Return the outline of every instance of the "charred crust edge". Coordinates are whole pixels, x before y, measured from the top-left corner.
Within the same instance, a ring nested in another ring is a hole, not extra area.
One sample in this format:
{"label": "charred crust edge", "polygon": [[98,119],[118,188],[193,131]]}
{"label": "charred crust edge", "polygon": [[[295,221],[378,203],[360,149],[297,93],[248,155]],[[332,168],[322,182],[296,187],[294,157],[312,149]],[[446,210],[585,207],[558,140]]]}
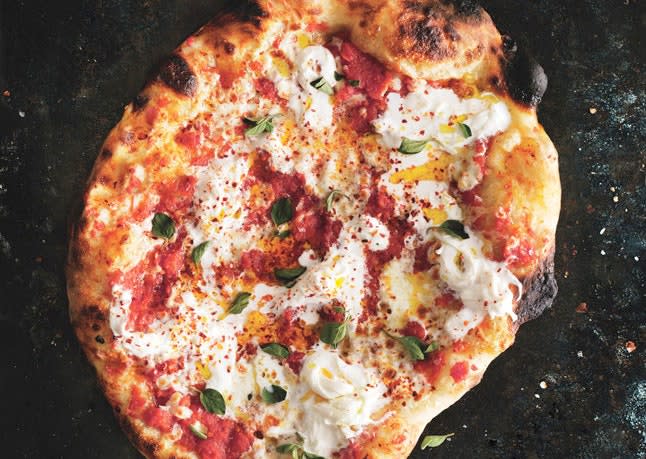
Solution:
{"label": "charred crust edge", "polygon": [[230,2],[228,7],[225,8],[224,13],[230,13],[242,22],[252,24],[257,27],[260,27],[262,20],[268,16],[268,14],[261,6],[257,0],[243,0],[245,1],[234,2]]}
{"label": "charred crust edge", "polygon": [[409,42],[408,49],[402,49],[407,54],[411,52],[421,55],[430,60],[443,60],[454,56],[456,52],[454,43],[462,39],[455,26],[460,23],[477,24],[486,20],[487,16],[478,2],[471,0],[443,0],[429,5],[414,1],[407,1],[398,20],[399,26],[399,37],[402,42]]}
{"label": "charred crust edge", "polygon": [[159,72],[159,79],[172,89],[178,93],[186,96],[191,97],[196,93],[197,87],[197,79],[191,68],[184,58],[177,54],[172,54],[161,66]]}
{"label": "charred crust edge", "polygon": [[523,295],[520,301],[517,313],[518,317],[516,324],[519,326],[540,316],[547,308],[551,306],[558,290],[557,283],[554,274],[554,256],[553,251],[540,265],[538,270],[532,275],[523,280]]}
{"label": "charred crust edge", "polygon": [[138,112],[145,108],[149,101],[150,100],[148,96],[142,92],[137,95],[132,102],[134,112]]}
{"label": "charred crust edge", "polygon": [[503,65],[505,78],[510,96],[519,103],[532,107],[537,107],[540,102],[547,88],[548,83],[548,79],[542,67],[524,47],[519,48],[513,40],[507,36],[503,36],[504,59],[502,63]]}

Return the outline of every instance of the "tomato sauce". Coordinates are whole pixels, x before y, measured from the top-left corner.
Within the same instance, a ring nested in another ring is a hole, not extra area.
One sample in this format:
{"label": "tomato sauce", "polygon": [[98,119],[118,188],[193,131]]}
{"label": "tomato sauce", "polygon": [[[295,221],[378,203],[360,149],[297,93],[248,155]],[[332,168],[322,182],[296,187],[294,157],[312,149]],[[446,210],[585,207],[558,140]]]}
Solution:
{"label": "tomato sauce", "polygon": [[[191,418],[184,420],[178,420],[184,431],[180,443],[189,450],[196,451],[200,458],[207,459],[238,459],[250,448],[254,438],[241,423],[209,413],[204,410],[197,396],[192,398],[190,407],[193,412]],[[199,422],[203,426],[207,439],[197,438],[190,430],[190,426]]]}
{"label": "tomato sauce", "polygon": [[268,79],[263,77],[255,80],[255,88],[257,92],[265,98],[275,103],[277,103],[281,101],[276,88],[273,82]]}
{"label": "tomato sauce", "polygon": [[434,384],[438,380],[445,363],[445,355],[440,349],[427,356],[425,360],[417,361],[414,364],[415,370],[423,374],[429,384]]}
{"label": "tomato sauce", "polygon": [[181,176],[168,183],[162,183],[159,188],[158,192],[160,196],[160,200],[156,208],[160,212],[166,212],[172,215],[181,215],[190,205],[192,201],[195,188],[196,180],[195,176]]}
{"label": "tomato sauce", "polygon": [[[158,247],[149,253],[147,257],[127,273],[117,277],[116,281],[121,284],[124,288],[132,291],[132,301],[130,305],[129,324],[130,328],[136,331],[144,331],[154,319],[168,313],[169,309],[165,307],[165,303],[170,295],[173,285],[177,280],[185,262],[185,256],[182,250],[182,246],[185,233],[181,232],[174,242]],[[155,269],[159,266],[161,270]]]}
{"label": "tomato sauce", "polygon": [[455,383],[458,383],[464,380],[467,375],[469,371],[469,364],[465,361],[455,363],[450,370],[450,374]]}
{"label": "tomato sauce", "polygon": [[356,46],[349,42],[344,41],[340,49],[340,55],[342,62],[344,75],[349,80],[358,80],[358,87],[364,89],[367,95],[372,99],[379,100],[383,99],[386,92],[393,77],[391,73],[377,60],[373,57],[359,50]]}

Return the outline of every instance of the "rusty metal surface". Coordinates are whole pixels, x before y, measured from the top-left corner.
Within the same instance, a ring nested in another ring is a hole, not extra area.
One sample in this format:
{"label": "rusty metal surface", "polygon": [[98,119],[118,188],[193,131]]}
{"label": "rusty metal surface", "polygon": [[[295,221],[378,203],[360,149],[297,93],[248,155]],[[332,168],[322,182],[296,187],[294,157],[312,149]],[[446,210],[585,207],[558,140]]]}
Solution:
{"label": "rusty metal surface", "polygon": [[[482,383],[428,426],[427,433],[456,433],[453,438],[432,452],[416,450],[412,458],[441,457],[472,458],[646,457],[646,378],[643,355],[646,347],[645,282],[646,243],[645,120],[644,35],[646,15],[641,2],[591,0],[514,2],[491,0],[484,2],[501,29],[532,49],[551,79],[539,115],[559,150],[564,192],[556,260],[560,293],[552,309],[520,330],[515,347],[493,362]],[[66,246],[66,218],[85,181],[104,136],[119,119],[123,106],[136,94],[148,70],[187,35],[217,12],[221,2],[202,0],[152,0],[137,2],[110,0],[50,2],[16,0],[0,2],[0,93],[7,89],[11,95],[0,95],[0,352],[0,428],[4,457],[129,458],[139,457],[119,429],[68,324],[63,269]],[[574,311],[580,303],[587,303],[587,314]],[[627,341],[637,344],[634,353],[627,352]]]}

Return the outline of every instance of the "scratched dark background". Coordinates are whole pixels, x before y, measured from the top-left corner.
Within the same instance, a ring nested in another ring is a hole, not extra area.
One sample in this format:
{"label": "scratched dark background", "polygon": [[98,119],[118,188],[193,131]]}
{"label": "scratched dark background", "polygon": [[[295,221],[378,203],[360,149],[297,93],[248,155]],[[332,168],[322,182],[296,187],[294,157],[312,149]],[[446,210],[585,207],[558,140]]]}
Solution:
{"label": "scratched dark background", "polygon": [[[646,244],[646,104],[645,61],[646,11],[641,0],[543,0],[525,1],[491,0],[484,2],[501,29],[532,50],[551,79],[539,116],[559,151],[564,192],[556,261],[560,293],[552,309],[520,330],[515,347],[496,360],[479,386],[431,423],[426,433],[456,433],[453,438],[432,452],[416,450],[412,457],[499,458],[646,458],[646,373],[643,360],[646,346],[645,282]],[[152,65],[216,12],[222,2],[202,0],[96,0],[42,1],[0,0],[0,90],[11,94],[0,96],[0,442],[4,457],[55,458],[136,458],[137,454],[120,431],[68,324],[63,267],[66,249],[66,222],[74,197],[79,195],[103,138],[121,116],[123,106],[136,94]],[[579,303],[587,303],[587,313],[575,312]],[[636,351],[628,353],[627,341],[636,343]]]}

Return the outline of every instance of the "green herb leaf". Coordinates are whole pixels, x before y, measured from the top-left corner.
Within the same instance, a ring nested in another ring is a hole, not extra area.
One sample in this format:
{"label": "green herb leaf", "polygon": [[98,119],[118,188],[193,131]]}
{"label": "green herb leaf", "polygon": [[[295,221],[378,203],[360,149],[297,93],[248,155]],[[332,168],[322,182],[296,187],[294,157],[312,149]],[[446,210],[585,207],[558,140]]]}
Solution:
{"label": "green herb leaf", "polygon": [[229,314],[238,314],[242,312],[247,306],[249,302],[249,298],[251,297],[251,293],[247,292],[239,292],[233,301],[228,311]]}
{"label": "green herb leaf", "polygon": [[281,402],[285,400],[287,394],[286,390],[279,386],[275,385],[271,385],[268,389],[268,387],[263,388],[261,394],[262,398],[265,402],[269,404],[273,404]]}
{"label": "green herb leaf", "polygon": [[275,277],[283,283],[286,287],[291,288],[295,284],[297,279],[306,271],[305,267],[300,266],[296,268],[291,268],[275,269],[274,272]]}
{"label": "green herb leaf", "polygon": [[282,240],[283,239],[284,239],[291,235],[291,230],[287,230],[279,231],[278,230],[275,232],[275,236]]}
{"label": "green herb leaf", "polygon": [[333,95],[333,89],[331,85],[322,77],[321,77],[309,83],[311,86],[320,91],[328,95]]}
{"label": "green herb leaf", "polygon": [[277,115],[269,115],[264,117],[256,119],[244,118],[245,123],[249,124],[251,126],[244,131],[247,136],[256,136],[262,134],[266,132],[271,133],[274,128],[272,121]]}
{"label": "green herb leaf", "polygon": [[303,451],[303,458],[306,459],[325,459],[324,457]]}
{"label": "green herb leaf", "polygon": [[166,214],[162,213],[156,213],[152,220],[152,233],[154,236],[159,237],[166,239],[171,239],[175,233],[175,226],[174,222],[171,217]]}
{"label": "green herb leaf", "polygon": [[336,81],[342,81],[340,80],[344,79],[344,75],[336,71],[335,70],[334,75]]}
{"label": "green herb leaf", "polygon": [[288,348],[278,343],[271,343],[265,344],[260,346],[263,351],[273,356],[283,359],[289,356],[290,352]]}
{"label": "green herb leaf", "polygon": [[403,346],[413,360],[425,360],[425,352],[430,352],[436,348],[432,349],[431,348],[435,343],[428,345],[419,339],[413,336],[395,336],[384,330],[384,332],[388,337],[397,341]]}
{"label": "green herb leaf", "polygon": [[428,142],[427,140],[412,140],[404,137],[398,149],[399,152],[406,154],[415,154],[419,153],[424,150],[425,147]]}
{"label": "green herb leaf", "polygon": [[358,87],[360,84],[360,80],[348,80],[348,84],[353,87]]}
{"label": "green herb leaf", "polygon": [[329,211],[332,209],[335,197],[337,196],[341,196],[347,198],[345,199],[351,200],[350,196],[344,193],[339,190],[332,190],[328,195],[326,199],[326,210]]}
{"label": "green herb leaf", "polygon": [[189,428],[192,433],[198,438],[202,440],[208,439],[208,435],[203,431],[204,427],[198,422],[197,422],[194,424],[189,425]]}
{"label": "green herb leaf", "polygon": [[336,322],[329,322],[324,324],[321,330],[320,335],[320,339],[325,343],[330,345],[334,348],[346,337],[347,329],[347,324],[344,322],[340,323]]}
{"label": "green herb leaf", "polygon": [[458,122],[457,124],[460,130],[460,131],[465,138],[468,138],[472,136],[472,132],[470,127],[466,124]]}
{"label": "green herb leaf", "polygon": [[429,447],[434,448],[439,446],[448,438],[454,435],[454,433],[450,433],[445,435],[428,435],[423,438],[421,445],[421,449],[423,450]]}
{"label": "green herb leaf", "polygon": [[223,415],[225,414],[226,410],[225,400],[220,392],[214,389],[207,388],[200,393],[200,401],[202,405],[208,412]]}
{"label": "green herb leaf", "polygon": [[276,451],[279,453],[284,454],[289,454],[293,452],[293,451],[297,451],[301,449],[301,446],[297,444],[289,443],[285,443],[287,444],[282,444],[276,447]]}
{"label": "green herb leaf", "polygon": [[424,351],[425,355],[426,354],[436,351],[439,347],[439,343],[435,342],[431,342],[428,346]]}
{"label": "green herb leaf", "polygon": [[204,253],[210,242],[211,241],[205,241],[194,247],[191,253],[191,258],[192,260],[195,265],[199,265],[201,259]]}
{"label": "green herb leaf", "polygon": [[466,233],[464,229],[464,225],[459,221],[455,220],[446,220],[438,227],[447,234],[454,237],[461,239],[468,239],[469,237],[468,233]]}
{"label": "green herb leaf", "polygon": [[418,338],[410,336],[403,336],[396,339],[406,350],[411,358],[415,360],[424,360],[425,356],[422,350],[427,346],[422,342]]}
{"label": "green herb leaf", "polygon": [[304,451],[302,446],[298,444],[290,443],[282,444],[277,447],[276,451],[281,454],[291,454],[293,459],[326,459],[321,456],[311,453]]}
{"label": "green herb leaf", "polygon": [[274,202],[271,209],[271,216],[272,220],[276,226],[278,226],[288,222],[292,219],[293,215],[293,206],[291,200],[287,197],[283,197]]}

